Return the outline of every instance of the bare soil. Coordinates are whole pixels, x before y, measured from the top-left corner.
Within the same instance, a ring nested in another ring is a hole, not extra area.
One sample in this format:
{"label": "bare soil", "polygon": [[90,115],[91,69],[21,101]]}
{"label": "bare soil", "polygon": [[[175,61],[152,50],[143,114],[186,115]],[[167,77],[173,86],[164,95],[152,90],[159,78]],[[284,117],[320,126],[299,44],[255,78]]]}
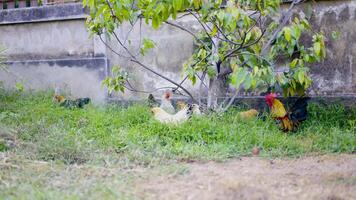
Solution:
{"label": "bare soil", "polygon": [[245,157],[227,162],[223,163],[217,163],[213,162],[205,163],[197,163],[187,164],[188,171],[181,175],[152,177],[148,180],[140,183],[137,186],[139,189],[138,193],[140,198],[157,199],[262,199],[326,199],[330,200],[347,199],[356,199],[356,155],[330,155],[326,156],[319,156],[307,157],[296,159],[270,159],[254,157]]}
{"label": "bare soil", "polygon": [[[62,199],[60,194],[74,195],[82,199],[205,199],[291,199],[323,199],[327,200],[356,199],[356,154],[346,154],[315,156],[309,156],[297,159],[285,158],[272,159],[257,157],[244,157],[224,162],[187,162],[158,166],[152,168],[140,167],[123,168],[115,165],[95,166],[87,164],[79,165],[66,165],[49,162],[27,160],[23,158],[18,158],[13,154],[0,154],[0,199],[10,199],[8,195],[13,195],[15,199],[38,199],[38,191],[42,192],[46,199]],[[34,197],[33,191],[37,192]]]}

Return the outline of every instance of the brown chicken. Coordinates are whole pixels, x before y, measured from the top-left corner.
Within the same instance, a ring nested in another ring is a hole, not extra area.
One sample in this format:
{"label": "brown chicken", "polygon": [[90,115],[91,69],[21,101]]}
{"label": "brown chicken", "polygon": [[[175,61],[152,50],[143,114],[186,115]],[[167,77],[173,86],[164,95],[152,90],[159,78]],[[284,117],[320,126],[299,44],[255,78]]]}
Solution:
{"label": "brown chicken", "polygon": [[73,100],[66,99],[64,96],[60,95],[55,95],[54,98],[54,100],[58,102],[60,106],[62,106],[66,108],[83,108],[85,105],[90,103],[90,98],[80,98]]}
{"label": "brown chicken", "polygon": [[240,112],[239,113],[239,117],[244,120],[249,120],[256,119],[259,114],[259,112],[258,111],[254,109],[249,109],[251,110]]}

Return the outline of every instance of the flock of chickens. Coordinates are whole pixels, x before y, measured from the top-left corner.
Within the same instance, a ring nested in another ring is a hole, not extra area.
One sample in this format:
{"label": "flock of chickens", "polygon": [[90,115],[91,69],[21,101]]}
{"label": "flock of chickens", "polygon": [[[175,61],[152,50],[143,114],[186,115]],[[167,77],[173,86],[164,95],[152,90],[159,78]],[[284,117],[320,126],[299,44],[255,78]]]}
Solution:
{"label": "flock of chickens", "polygon": [[[159,104],[150,93],[148,100],[154,118],[161,123],[177,125],[187,121],[193,116],[199,116],[203,115],[198,104],[188,104],[183,101],[178,101],[176,105],[177,111],[174,107],[171,99],[173,95],[171,91],[165,91]],[[269,108],[271,118],[275,120],[282,130],[286,132],[295,131],[301,122],[305,121],[307,117],[307,109],[309,97],[299,97],[288,112],[282,102],[277,99],[277,95],[274,93],[270,93],[265,96],[265,101]],[[55,94],[54,99],[60,106],[71,109],[76,108],[82,108],[91,101],[90,98],[80,98],[73,100],[67,99],[63,96]],[[249,120],[257,118],[261,115],[256,109],[252,109],[239,113],[240,118]]]}
{"label": "flock of chickens", "polygon": [[[270,93],[265,96],[265,101],[268,106],[270,111],[270,115],[279,125],[282,130],[286,132],[293,131],[297,129],[301,122],[306,120],[307,116],[307,109],[309,97],[302,97],[298,98],[291,108],[287,111],[285,107],[281,101],[277,99],[277,95],[274,93]],[[176,125],[184,122],[191,118],[194,115],[202,115],[199,105],[195,104],[188,104],[182,101],[177,101],[177,111],[174,107],[171,100],[172,92],[166,91],[163,95],[161,102],[159,105],[152,95],[149,96],[149,105],[152,107],[151,110],[155,119],[162,123],[167,124],[171,124]],[[238,113],[241,118],[249,120],[257,118],[261,115],[256,109],[251,109],[246,111]]]}

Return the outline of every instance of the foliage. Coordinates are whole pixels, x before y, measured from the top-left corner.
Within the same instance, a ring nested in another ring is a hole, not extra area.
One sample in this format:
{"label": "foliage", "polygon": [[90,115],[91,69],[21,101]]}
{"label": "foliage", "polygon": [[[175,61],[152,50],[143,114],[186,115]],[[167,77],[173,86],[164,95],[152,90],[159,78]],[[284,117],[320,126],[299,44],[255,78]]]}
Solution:
{"label": "foliage", "polygon": [[103,82],[103,85],[106,85],[109,91],[109,93],[112,93],[114,91],[118,91],[123,92],[125,91],[125,87],[124,86],[126,82],[128,75],[125,71],[124,71],[118,66],[112,68],[112,76],[107,77]]}
{"label": "foliage", "polygon": [[[171,0],[161,1],[141,0],[137,1],[131,0],[109,0],[105,1],[91,0],[83,0],[83,5],[90,8],[90,16],[88,20],[88,27],[94,35],[104,33],[117,39],[121,46],[126,49],[132,60],[139,62],[118,37],[115,32],[121,24],[127,21],[132,24],[142,18],[156,30],[163,24],[174,26],[193,35],[197,47],[191,58],[185,62],[184,69],[189,79],[195,84],[198,76],[201,80],[207,73],[210,78],[228,76],[228,81],[238,89],[251,90],[277,85],[282,86],[285,96],[293,96],[296,92],[301,96],[310,85],[312,81],[309,75],[309,67],[312,63],[321,61],[325,56],[325,45],[323,33],[316,33],[312,30],[307,18],[311,9],[307,10],[306,14],[296,15],[291,19],[293,8],[302,1],[294,0],[286,14],[281,13],[280,0],[263,1],[257,0],[230,0],[225,3],[221,1],[185,0]],[[189,15],[195,18],[201,26],[199,33],[194,33],[174,22],[181,15]],[[149,39],[145,38],[141,52],[143,56],[149,49],[155,47]],[[278,65],[287,66],[282,68]]]}
{"label": "foliage", "polygon": [[152,40],[145,38],[143,42],[143,47],[140,49],[140,53],[144,56],[147,52],[149,50],[153,48],[154,48],[155,44]]}
{"label": "foliage", "polygon": [[254,120],[246,121],[238,118],[237,111],[243,108],[232,109],[221,115],[215,115],[192,119],[180,126],[170,126],[161,124],[152,118],[148,107],[141,105],[136,105],[125,108],[116,105],[96,106],[90,105],[84,109],[77,109],[71,110],[63,108],[52,102],[52,93],[39,93],[33,94],[14,92],[0,92],[0,105],[1,127],[9,127],[16,136],[18,144],[16,152],[22,153],[25,157],[48,161],[53,160],[66,163],[100,162],[103,155],[109,156],[114,162],[124,162],[125,165],[132,164],[153,165],[168,161],[185,159],[208,160],[222,160],[241,155],[251,155],[251,147],[258,146],[262,148],[261,156],[297,156],[302,154],[335,152],[340,153],[352,153],[356,151],[356,139],[354,121],[356,114],[356,110],[346,110],[343,106],[333,105],[324,106],[318,105],[309,106],[310,117],[297,132],[285,135],[273,121]]}

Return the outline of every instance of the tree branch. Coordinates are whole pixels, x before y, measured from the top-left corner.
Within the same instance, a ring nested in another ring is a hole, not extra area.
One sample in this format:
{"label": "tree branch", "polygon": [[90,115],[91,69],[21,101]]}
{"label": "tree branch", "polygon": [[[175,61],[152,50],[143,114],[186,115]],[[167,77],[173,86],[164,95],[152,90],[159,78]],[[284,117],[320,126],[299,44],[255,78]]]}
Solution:
{"label": "tree branch", "polygon": [[188,11],[198,22],[203,28],[206,34],[209,38],[213,45],[216,46],[216,45],[213,40],[206,28],[202,21],[190,10],[188,10]]}
{"label": "tree branch", "polygon": [[[258,43],[263,37],[266,31],[267,30],[263,30],[262,34],[261,35],[258,39],[251,43],[246,45],[247,46],[241,46],[238,48],[231,51],[226,55],[225,54],[224,58],[221,60],[224,61],[229,57],[237,52],[242,49],[245,49]],[[245,34],[245,38],[246,36],[248,34]]]}
{"label": "tree branch", "polygon": [[185,28],[184,27],[174,23],[167,21],[163,22],[165,23],[172,26],[182,30],[188,33],[194,37],[197,41],[206,47],[206,49],[208,49],[205,43],[200,39],[191,31],[189,29]]}
{"label": "tree branch", "polygon": [[108,49],[112,51],[112,52],[120,57],[125,57],[123,58],[129,59],[130,57],[125,56],[121,54],[116,51],[108,44],[102,39],[101,35],[99,35],[99,37],[102,43],[108,48],[110,48]]}
{"label": "tree branch", "polygon": [[[130,51],[121,41],[115,32],[114,30],[112,33],[117,41],[120,45],[130,56],[130,61],[135,63],[147,70],[156,75],[179,87],[180,88],[191,98],[193,102],[197,102],[195,98],[193,96],[188,90],[177,83],[171,79],[159,73],[147,66],[142,63],[137,59],[135,55],[133,55]],[[106,0],[107,3],[110,9],[113,16],[113,17],[117,18],[113,11],[111,6],[108,0]]]}
{"label": "tree branch", "polygon": [[238,95],[239,94],[239,90],[238,89],[230,100],[226,107],[219,111],[222,113],[227,111],[233,103],[236,98]]}
{"label": "tree branch", "polygon": [[228,42],[234,45],[240,45],[242,44],[233,41],[228,38],[227,36],[218,25],[214,22],[212,22],[217,28],[219,33],[222,35],[223,35],[224,38],[218,37],[219,39],[223,41]]}
{"label": "tree branch", "polygon": [[[129,81],[130,80],[126,80],[127,86],[124,86],[126,89],[132,92],[143,93],[149,94],[159,90],[168,89],[172,89],[175,87],[162,87],[156,88],[150,91],[147,91],[135,89]],[[180,93],[179,95],[186,96],[184,95]]]}
{"label": "tree branch", "polygon": [[207,74],[207,70],[204,70],[204,71],[201,78],[200,79],[201,83],[200,81],[199,92],[199,97],[198,102],[199,100],[199,105],[200,105],[202,104],[201,99],[202,93],[201,95],[202,91],[202,89],[203,83],[205,87],[208,88],[205,84],[204,82],[206,74]]}
{"label": "tree branch", "polygon": [[290,6],[286,13],[283,15],[281,17],[280,21],[282,21],[279,25],[277,29],[274,32],[271,37],[268,41],[263,47],[261,53],[262,56],[264,56],[269,50],[273,42],[276,38],[278,34],[286,25],[290,19],[290,18],[292,15],[292,11],[295,5],[297,5],[305,1],[303,0],[293,0],[293,1]]}
{"label": "tree branch", "polygon": [[147,66],[142,63],[136,59],[135,58],[131,58],[130,61],[135,63],[139,65],[145,69],[158,76],[166,80],[176,86],[182,89],[192,100],[192,101],[197,102],[196,100],[188,90],[177,83],[169,78],[159,73]]}

